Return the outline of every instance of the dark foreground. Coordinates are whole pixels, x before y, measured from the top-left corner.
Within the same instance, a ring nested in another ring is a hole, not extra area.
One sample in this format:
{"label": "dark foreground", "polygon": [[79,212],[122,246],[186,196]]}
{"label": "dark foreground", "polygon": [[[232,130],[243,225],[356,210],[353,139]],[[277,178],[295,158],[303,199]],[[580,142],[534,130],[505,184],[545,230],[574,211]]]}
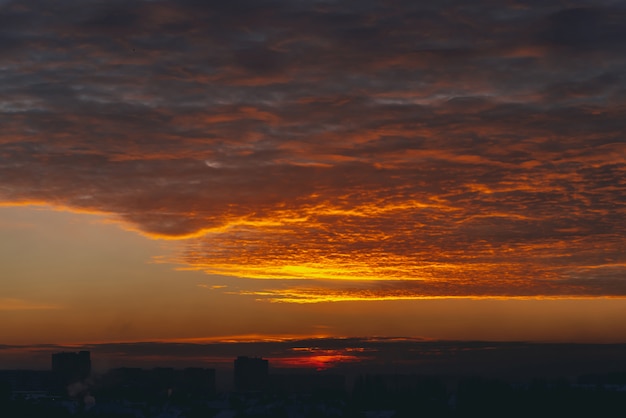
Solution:
{"label": "dark foreground", "polygon": [[55,418],[85,417],[166,418],[172,417],[185,418],[272,417],[283,418],[332,417],[397,417],[585,417],[626,416],[626,373],[614,373],[580,376],[574,379],[532,379],[526,382],[512,382],[500,379],[467,376],[458,378],[427,376],[415,374],[361,374],[348,383],[343,375],[324,372],[295,374],[272,374],[259,390],[219,393],[197,368],[194,373],[162,369],[146,370],[123,368],[60,388],[55,386],[53,376],[45,372],[23,371],[0,372],[0,416],[6,418],[38,417]]}

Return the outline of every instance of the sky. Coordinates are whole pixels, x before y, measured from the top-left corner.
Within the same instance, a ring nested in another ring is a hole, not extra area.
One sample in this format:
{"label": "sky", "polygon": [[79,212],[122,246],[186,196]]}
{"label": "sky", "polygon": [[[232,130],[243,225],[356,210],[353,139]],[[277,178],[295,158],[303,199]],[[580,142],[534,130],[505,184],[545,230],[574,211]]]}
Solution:
{"label": "sky", "polygon": [[41,344],[101,344],[117,342],[230,341],[391,337],[448,340],[626,343],[626,14],[623,1],[498,1],[168,0],[2,0],[0,6],[0,343],[6,348]]}

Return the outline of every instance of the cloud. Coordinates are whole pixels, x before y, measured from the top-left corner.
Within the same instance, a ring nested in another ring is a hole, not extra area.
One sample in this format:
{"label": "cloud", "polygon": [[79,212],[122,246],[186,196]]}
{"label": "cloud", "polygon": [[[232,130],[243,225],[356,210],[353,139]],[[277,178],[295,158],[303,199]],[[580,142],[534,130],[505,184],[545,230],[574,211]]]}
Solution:
{"label": "cloud", "polygon": [[[385,5],[366,2],[255,2],[137,1],[107,3],[66,1],[55,2],[8,2],[0,9],[0,53],[3,58],[0,88],[0,199],[7,205],[33,201],[105,214],[148,237],[182,240],[184,249],[175,262],[216,274],[273,279],[326,279],[377,282],[372,291],[380,297],[533,296],[624,296],[622,267],[607,272],[602,266],[622,266],[626,237],[626,163],[623,41],[626,14],[610,2],[448,2],[444,5],[400,0]],[[390,282],[397,283],[394,290],[383,289]]]}
{"label": "cloud", "polygon": [[22,299],[14,298],[0,298],[0,311],[21,311],[44,310],[49,310],[62,309],[62,307],[58,305],[41,303]]}

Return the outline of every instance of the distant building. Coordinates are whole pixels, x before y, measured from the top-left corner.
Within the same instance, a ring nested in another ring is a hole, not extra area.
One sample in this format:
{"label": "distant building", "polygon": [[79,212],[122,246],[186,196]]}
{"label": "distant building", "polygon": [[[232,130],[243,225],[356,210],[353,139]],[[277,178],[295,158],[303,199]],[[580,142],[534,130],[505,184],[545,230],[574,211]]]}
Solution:
{"label": "distant building", "polygon": [[161,367],[148,370],[137,368],[119,368],[111,370],[99,378],[99,387],[114,398],[121,398],[128,396],[137,399],[169,398],[171,396],[187,399],[207,399],[213,397],[216,392],[216,369],[194,368],[187,368],[183,370],[176,370],[172,368],[165,368]]}
{"label": "distant building", "polygon": [[187,394],[188,396],[201,397],[213,396],[216,392],[216,376],[215,369],[193,368],[187,368],[181,371],[177,388],[181,392]]}
{"label": "distant building", "polygon": [[[5,396],[8,393],[19,393],[26,394],[31,393],[35,394],[40,393],[47,393],[51,384],[51,371],[33,370],[0,370],[0,392],[4,392]],[[0,398],[2,397],[2,393],[0,393]]]}
{"label": "distant building", "polygon": [[81,351],[79,352],[69,352],[53,353],[51,359],[52,371],[58,384],[65,385],[86,379],[91,373],[91,366],[90,351]]}
{"label": "distant building", "polygon": [[268,380],[268,370],[269,368],[268,361],[261,358],[253,358],[241,356],[234,361],[234,380],[235,390],[239,392],[262,391],[266,389]]}
{"label": "distant building", "polygon": [[340,396],[346,393],[345,376],[338,374],[316,373],[299,373],[291,374],[273,374],[269,376],[268,389],[271,392],[287,394],[308,394],[323,395],[327,397],[335,397]]}

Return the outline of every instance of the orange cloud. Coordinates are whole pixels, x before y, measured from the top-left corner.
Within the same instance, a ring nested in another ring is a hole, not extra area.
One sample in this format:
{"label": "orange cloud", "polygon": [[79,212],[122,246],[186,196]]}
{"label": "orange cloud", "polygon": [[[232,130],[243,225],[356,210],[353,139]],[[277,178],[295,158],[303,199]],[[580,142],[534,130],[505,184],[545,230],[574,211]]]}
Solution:
{"label": "orange cloud", "polygon": [[[343,289],[340,296],[328,283],[328,299],[352,298],[625,296],[624,272],[626,168],[624,77],[623,14],[605,5],[583,11],[563,5],[525,10],[504,2],[487,13],[477,5],[461,15],[452,4],[431,6],[400,0],[384,11],[357,4],[330,4],[320,7],[280,0],[265,9],[250,2],[237,9],[211,2],[126,2],[85,10],[63,0],[55,7],[31,1],[8,4],[1,13],[15,25],[6,28],[7,48],[0,103],[0,205],[35,203],[75,211],[103,214],[111,221],[151,238],[179,240],[182,250],[171,262],[213,274],[275,280],[290,279],[373,284],[396,282],[394,291]],[[323,300],[321,290],[291,297],[280,289],[269,289],[268,298]]]}

